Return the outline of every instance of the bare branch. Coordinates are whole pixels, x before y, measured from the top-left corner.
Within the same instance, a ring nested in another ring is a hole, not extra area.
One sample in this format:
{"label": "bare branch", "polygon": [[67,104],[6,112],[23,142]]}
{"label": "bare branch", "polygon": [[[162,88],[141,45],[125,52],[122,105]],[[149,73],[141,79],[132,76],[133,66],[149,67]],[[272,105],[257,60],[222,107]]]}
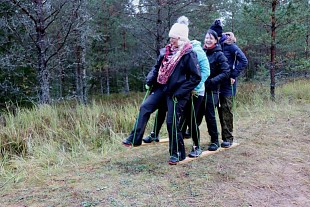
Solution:
{"label": "bare branch", "polygon": [[13,4],[20,8],[27,16],[29,16],[30,19],[35,23],[37,23],[37,19],[32,15],[30,13],[27,9],[22,6],[21,5],[19,1],[14,0],[10,0]]}
{"label": "bare branch", "polygon": [[45,28],[46,30],[50,24],[56,19],[57,19],[57,17],[64,6],[67,2],[66,0],[62,5],[48,16],[43,20],[46,21],[50,18],[53,17],[53,19],[49,22]]}
{"label": "bare branch", "polygon": [[[76,18],[74,17],[73,16],[72,20],[70,24],[69,25],[68,29],[62,42],[55,52],[50,55],[46,60],[46,64],[48,63],[50,59],[56,55],[57,55],[57,54],[63,47],[64,46],[67,39],[71,31],[72,27],[74,23],[74,22],[73,18]],[[75,10],[74,12],[77,12],[79,9],[81,5],[80,3]]]}

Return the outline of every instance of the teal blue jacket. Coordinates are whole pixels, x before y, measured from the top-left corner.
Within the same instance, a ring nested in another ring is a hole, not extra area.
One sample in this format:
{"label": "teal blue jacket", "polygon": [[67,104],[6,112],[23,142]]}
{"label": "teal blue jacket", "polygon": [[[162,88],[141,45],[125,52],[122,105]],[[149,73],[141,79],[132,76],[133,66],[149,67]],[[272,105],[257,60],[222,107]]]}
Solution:
{"label": "teal blue jacket", "polygon": [[205,88],[205,84],[204,84],[207,78],[209,77],[210,73],[210,67],[208,59],[201,45],[201,42],[200,42],[196,40],[192,40],[191,42],[193,50],[197,55],[197,58],[199,63],[201,76],[201,80],[194,90],[195,91],[201,96],[204,96]]}

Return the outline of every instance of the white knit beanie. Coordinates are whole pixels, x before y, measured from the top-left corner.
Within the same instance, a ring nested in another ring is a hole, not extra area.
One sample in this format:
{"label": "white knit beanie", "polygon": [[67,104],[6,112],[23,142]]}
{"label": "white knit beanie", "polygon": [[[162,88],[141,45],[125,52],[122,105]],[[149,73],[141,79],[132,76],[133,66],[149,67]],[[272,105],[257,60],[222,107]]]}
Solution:
{"label": "white knit beanie", "polygon": [[169,32],[169,37],[176,38],[177,40],[179,37],[181,41],[189,41],[188,37],[189,31],[188,27],[189,21],[187,17],[183,16],[180,16],[177,21],[171,28]]}

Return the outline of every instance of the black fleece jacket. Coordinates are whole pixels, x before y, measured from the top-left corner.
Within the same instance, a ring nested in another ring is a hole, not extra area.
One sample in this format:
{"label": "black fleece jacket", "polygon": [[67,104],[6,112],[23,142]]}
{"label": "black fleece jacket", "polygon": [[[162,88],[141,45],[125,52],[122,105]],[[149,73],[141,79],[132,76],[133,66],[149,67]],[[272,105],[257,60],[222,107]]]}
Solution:
{"label": "black fleece jacket", "polygon": [[230,73],[230,69],[227,58],[225,57],[224,53],[223,53],[220,45],[218,45],[214,48],[209,50],[210,49],[205,49],[206,54],[209,61],[210,67],[210,75],[206,81],[205,83],[206,91],[208,92],[213,91],[218,92],[219,90],[220,83],[224,80],[229,78]]}
{"label": "black fleece jacket", "polygon": [[[196,53],[191,49],[184,54],[177,64],[168,80],[168,82],[163,86],[163,90],[168,94],[166,95],[177,97],[178,99],[186,96],[191,93],[191,92],[199,83],[201,79],[200,71]],[[164,56],[166,51],[166,47],[160,50],[160,54],[155,65],[153,66],[146,79],[146,84],[150,86],[157,87],[160,85],[157,81],[158,72]]]}

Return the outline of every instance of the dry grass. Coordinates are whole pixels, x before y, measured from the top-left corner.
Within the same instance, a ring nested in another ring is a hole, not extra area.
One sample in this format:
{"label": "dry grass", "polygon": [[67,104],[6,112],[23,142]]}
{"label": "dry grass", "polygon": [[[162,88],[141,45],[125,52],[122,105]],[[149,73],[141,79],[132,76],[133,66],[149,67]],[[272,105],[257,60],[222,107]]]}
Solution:
{"label": "dry grass", "polygon": [[[310,148],[309,144],[310,124],[310,100],[308,96],[310,85],[308,81],[294,82],[296,87],[287,84],[277,90],[279,100],[275,103],[256,95],[254,91],[238,91],[243,94],[244,98],[238,96],[239,102],[236,113],[235,131],[236,141],[240,143],[238,147],[200,159],[183,165],[171,166],[167,165],[168,153],[168,146],[164,144],[131,149],[118,147],[122,137],[116,134],[113,143],[108,143],[113,150],[106,149],[106,153],[99,153],[95,151],[87,151],[84,156],[71,156],[67,153],[61,151],[55,154],[53,159],[44,156],[44,152],[53,146],[48,144],[41,149],[42,160],[36,163],[36,159],[14,159],[10,161],[20,173],[5,174],[0,180],[1,190],[0,204],[4,206],[131,206],[243,206],[310,206]],[[200,126],[203,132],[202,139],[203,147],[207,146],[208,139],[205,126]],[[187,153],[191,146],[191,140],[186,140]],[[248,98],[250,102],[244,103],[247,93],[255,98]],[[46,160],[55,160],[52,164]]]}

